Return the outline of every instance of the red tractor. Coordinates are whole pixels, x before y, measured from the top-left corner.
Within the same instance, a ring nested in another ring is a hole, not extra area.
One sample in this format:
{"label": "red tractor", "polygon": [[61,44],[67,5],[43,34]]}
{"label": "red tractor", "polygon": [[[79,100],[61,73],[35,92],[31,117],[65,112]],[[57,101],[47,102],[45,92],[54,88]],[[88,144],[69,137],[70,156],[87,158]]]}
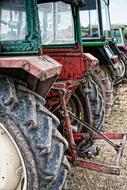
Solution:
{"label": "red tractor", "polygon": [[[119,171],[118,163],[121,156],[126,138],[126,134],[121,134],[113,133],[103,134],[101,131],[103,124],[104,114],[104,110],[103,99],[99,90],[99,88],[95,81],[94,82],[89,71],[93,67],[98,65],[98,60],[92,55],[83,53],[83,49],[82,45],[80,25],[79,14],[79,7],[73,6],[61,1],[49,1],[44,1],[42,2],[38,1],[38,7],[39,17],[41,25],[41,33],[43,45],[43,52],[51,57],[56,60],[63,65],[62,70],[56,82],[53,86],[47,98],[47,105],[50,110],[58,116],[61,122],[59,129],[61,133],[65,136],[69,143],[69,159],[78,166],[102,172],[107,173],[118,175]],[[99,154],[99,148],[93,149],[92,146],[96,139],[104,139],[108,143],[116,150],[117,154],[116,161],[116,165],[110,166],[100,164],[80,159],[80,157],[85,158],[87,157],[92,158]],[[120,146],[115,144],[109,139],[120,139],[123,138],[123,142]],[[42,30],[44,27],[45,31]],[[99,67],[97,71],[99,72]]]}
{"label": "red tractor", "polygon": [[[49,110],[53,112],[62,120],[61,117],[63,118],[63,124],[65,119],[65,118],[61,116],[61,111],[59,111],[60,103],[60,95],[57,90],[58,88],[62,89],[66,89],[66,97],[67,107],[71,110],[74,115],[98,129],[101,130],[104,120],[104,102],[101,94],[99,90],[98,86],[95,81],[93,81],[91,76],[89,73],[89,68],[93,65],[98,64],[98,60],[93,56],[89,54],[83,54],[83,48],[81,42],[81,37],[80,24],[78,28],[77,25],[78,8],[69,4],[62,2],[57,1],[56,3],[50,1],[48,4],[46,0],[46,3],[39,3],[38,6],[39,16],[41,25],[41,29],[45,28],[45,32],[41,31],[43,42],[43,50],[44,54],[48,55],[63,65],[62,71],[61,72],[54,87],[50,92],[47,98],[48,106]],[[72,119],[72,126],[73,130],[80,131],[85,131],[87,128],[82,128],[77,122]],[[93,139],[88,140],[87,149],[80,150],[79,147],[79,152],[85,151],[84,152],[85,155],[87,151],[90,155],[92,154],[91,149],[88,152],[88,143],[90,147],[93,143]],[[75,16],[72,14],[75,10]]]}

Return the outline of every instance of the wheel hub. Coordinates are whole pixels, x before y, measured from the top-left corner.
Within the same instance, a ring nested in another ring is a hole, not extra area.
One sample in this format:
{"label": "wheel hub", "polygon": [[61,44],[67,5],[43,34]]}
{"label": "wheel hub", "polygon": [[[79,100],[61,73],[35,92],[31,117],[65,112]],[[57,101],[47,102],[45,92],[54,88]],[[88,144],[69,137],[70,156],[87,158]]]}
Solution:
{"label": "wheel hub", "polygon": [[[7,130],[5,126],[1,123],[0,124],[0,190],[26,190],[26,173],[25,164],[23,163],[23,159],[19,150],[14,140]],[[24,183],[21,182],[24,181]]]}

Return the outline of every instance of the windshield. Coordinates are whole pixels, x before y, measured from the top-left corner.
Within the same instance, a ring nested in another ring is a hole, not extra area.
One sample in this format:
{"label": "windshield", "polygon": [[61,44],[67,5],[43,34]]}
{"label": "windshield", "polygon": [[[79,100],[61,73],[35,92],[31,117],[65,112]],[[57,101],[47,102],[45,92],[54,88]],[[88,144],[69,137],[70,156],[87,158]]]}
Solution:
{"label": "windshield", "polygon": [[82,33],[82,37],[85,38],[95,38],[100,36],[99,25],[98,15],[97,4],[96,0],[87,0],[86,2],[86,6],[83,7],[80,11],[80,18]]}
{"label": "windshield", "polygon": [[26,19],[25,4],[25,0],[0,0],[0,41],[8,41],[12,40],[13,41],[17,40],[21,40],[25,39],[26,33]]}
{"label": "windshield", "polygon": [[121,44],[124,43],[122,37],[122,32],[120,28],[115,28],[117,29],[112,29],[112,35],[114,38],[117,44]]}
{"label": "windshield", "polygon": [[41,36],[42,40],[42,44],[46,45],[55,44],[70,44],[75,43],[74,28],[74,24],[72,12],[71,5],[63,3],[64,2],[56,2],[52,3],[46,3],[38,4],[39,18],[40,22]]}
{"label": "windshield", "polygon": [[107,0],[101,0],[102,14],[102,19],[103,31],[103,35],[107,37],[111,37],[111,30],[110,21],[110,17],[108,8],[108,4]]}

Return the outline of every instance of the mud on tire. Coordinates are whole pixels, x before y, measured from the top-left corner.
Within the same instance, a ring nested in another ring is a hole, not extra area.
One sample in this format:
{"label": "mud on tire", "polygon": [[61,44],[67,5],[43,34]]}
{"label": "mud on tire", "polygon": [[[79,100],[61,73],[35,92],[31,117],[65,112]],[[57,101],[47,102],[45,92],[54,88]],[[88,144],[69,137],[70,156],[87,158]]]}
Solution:
{"label": "mud on tire", "polygon": [[96,65],[92,67],[91,66],[90,73],[92,77],[94,81],[95,80],[98,85],[100,89],[100,91],[104,99],[105,103],[105,116],[108,117],[110,115],[111,111],[114,101],[114,92],[112,80],[110,78],[108,73],[105,68],[99,65]]}
{"label": "mud on tire", "polygon": [[[64,184],[66,178],[69,165],[64,153],[67,147],[67,142],[58,131],[57,128],[59,122],[55,116],[47,110],[44,106],[44,102],[43,98],[33,93],[23,86],[14,81],[12,78],[4,76],[0,76],[0,121],[6,128],[8,132],[14,140],[23,158],[25,165],[27,177],[27,186],[26,190],[61,190]],[[9,186],[7,190],[13,190]],[[4,152],[1,153],[4,154]]]}
{"label": "mud on tire", "polygon": [[85,121],[89,123],[89,115],[86,102],[85,101],[85,97],[87,93],[89,98],[90,103],[92,118],[92,125],[96,128],[100,130],[103,126],[105,115],[105,111],[103,98],[100,92],[96,83],[96,81],[95,83],[90,75],[88,75],[87,78],[88,82],[87,86],[82,85],[77,91],[77,93],[82,100],[81,100],[83,105],[86,107],[86,116]]}

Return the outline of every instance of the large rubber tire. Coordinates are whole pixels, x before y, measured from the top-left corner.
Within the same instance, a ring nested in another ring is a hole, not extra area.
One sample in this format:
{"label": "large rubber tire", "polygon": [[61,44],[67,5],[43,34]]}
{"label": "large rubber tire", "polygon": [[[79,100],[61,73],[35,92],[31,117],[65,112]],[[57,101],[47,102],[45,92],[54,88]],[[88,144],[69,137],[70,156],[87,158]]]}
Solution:
{"label": "large rubber tire", "polygon": [[114,94],[113,83],[110,76],[109,75],[106,69],[98,64],[99,65],[96,65],[92,67],[91,66],[90,73],[94,81],[96,81],[96,82],[99,87],[101,93],[104,99],[105,103],[105,115],[106,117],[110,116],[110,115],[114,101]]}
{"label": "large rubber tire", "polygon": [[[70,105],[76,104],[75,105],[73,110],[72,108],[72,112],[78,117],[86,123],[84,124],[88,124],[93,126],[99,130],[102,130],[103,125],[105,117],[105,112],[104,101],[102,96],[96,83],[93,81],[91,76],[89,74],[87,77],[87,82],[84,84],[78,87],[75,92],[75,95],[72,96],[69,102],[76,101],[72,104],[73,103],[69,103],[69,107],[71,107]],[[77,141],[76,144],[79,156],[83,157],[87,155],[89,157],[93,156],[94,152],[94,150],[91,146],[95,143],[94,139],[89,139],[85,141]],[[78,129],[77,132],[84,132],[82,133],[91,132],[86,127],[80,126],[81,125],[77,123],[77,129]],[[73,125],[76,125],[72,119],[72,128],[73,130]],[[77,98],[74,97],[78,96],[77,97]],[[88,100],[89,102],[89,103],[87,102]],[[83,113],[81,112],[82,110],[83,112]],[[86,97],[87,95],[87,99]],[[77,106],[77,110],[76,108]]]}
{"label": "large rubber tire", "polygon": [[[88,123],[90,124],[90,114],[92,117],[92,125],[96,128],[100,130],[102,128],[104,121],[105,115],[105,111],[103,98],[96,83],[93,80],[90,75],[87,78],[87,83],[84,85],[79,86],[76,90],[75,93],[77,97],[78,101],[75,103],[77,107],[77,109],[74,114],[76,113],[76,116]],[[86,99],[86,94],[88,94],[88,97],[90,102],[90,106],[91,110],[88,109]],[[77,132],[83,132],[88,131],[84,128]],[[70,99],[70,102],[74,100],[73,95]],[[81,112],[83,109],[83,113]],[[79,104],[77,103],[80,102]],[[73,113],[73,108],[72,111]]]}
{"label": "large rubber tire", "polygon": [[[66,178],[69,165],[64,153],[67,147],[67,142],[58,131],[57,127],[59,124],[59,120],[51,113],[44,107],[44,102],[43,98],[32,92],[9,77],[4,76],[0,76],[0,123],[3,124],[18,148],[22,156],[23,160],[25,164],[27,179],[27,188],[24,190],[61,190],[64,184]],[[2,188],[0,187],[1,190],[13,190],[18,188],[13,189],[9,186],[10,187],[6,187]],[[3,177],[2,180],[9,180]],[[2,156],[5,152],[1,152]],[[2,183],[0,178],[0,184]]]}
{"label": "large rubber tire", "polygon": [[[100,91],[99,90],[97,83],[96,85],[96,80],[95,82],[89,74],[88,77],[88,91],[86,91],[86,87],[82,86],[80,89],[80,93],[82,93],[82,96],[85,102],[84,96],[85,97],[87,93],[89,98],[91,110],[92,116],[92,125],[99,130],[101,130],[103,126],[105,117],[105,112],[104,101]],[[87,114],[89,118],[89,113],[87,113]],[[88,112],[88,109],[87,110]]]}
{"label": "large rubber tire", "polygon": [[124,78],[127,78],[127,52],[123,50],[121,50],[121,52],[125,60],[125,71]]}

